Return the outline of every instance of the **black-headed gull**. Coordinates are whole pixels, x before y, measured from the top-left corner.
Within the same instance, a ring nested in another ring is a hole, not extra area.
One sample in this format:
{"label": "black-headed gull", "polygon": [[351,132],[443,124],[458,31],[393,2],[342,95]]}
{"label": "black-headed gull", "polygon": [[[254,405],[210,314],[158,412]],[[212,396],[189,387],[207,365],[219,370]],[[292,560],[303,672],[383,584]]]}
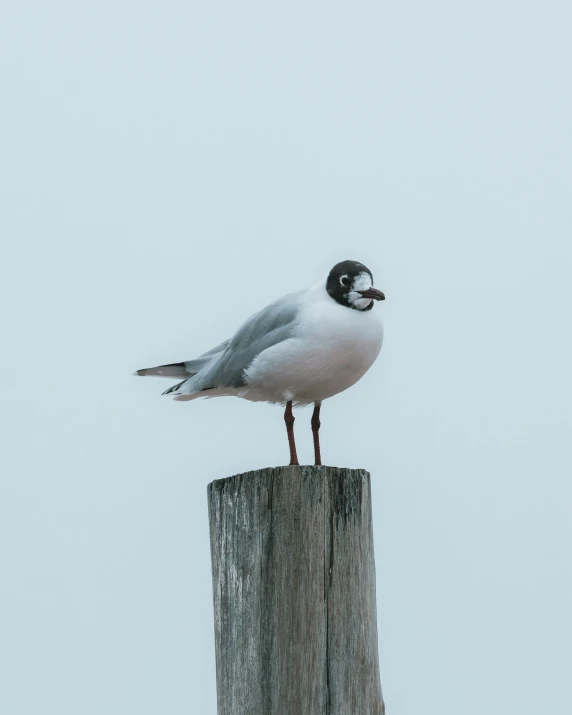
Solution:
{"label": "black-headed gull", "polygon": [[321,464],[319,437],[321,402],[355,384],[370,368],[380,352],[383,338],[383,327],[378,311],[374,310],[374,301],[384,300],[385,295],[374,287],[372,272],[362,263],[347,260],[335,265],[326,277],[311,288],[287,295],[275,301],[247,320],[233,337],[195,359],[139,370],[134,374],[183,379],[162,394],[172,394],[177,401],[187,401],[202,397],[235,396],[254,401],[263,401],[285,405],[284,417],[287,429],[291,465],[299,464],[295,445],[292,407],[315,403],[311,422],[314,442],[315,464]]}

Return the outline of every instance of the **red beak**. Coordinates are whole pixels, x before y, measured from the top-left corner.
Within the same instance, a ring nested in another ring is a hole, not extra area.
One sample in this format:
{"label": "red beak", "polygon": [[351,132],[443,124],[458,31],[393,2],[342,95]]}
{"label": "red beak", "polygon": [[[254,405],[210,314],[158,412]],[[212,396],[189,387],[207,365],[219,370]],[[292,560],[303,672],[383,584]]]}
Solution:
{"label": "red beak", "polygon": [[356,291],[364,297],[380,301],[385,300],[385,296],[383,292],[374,288],[369,289],[364,291]]}

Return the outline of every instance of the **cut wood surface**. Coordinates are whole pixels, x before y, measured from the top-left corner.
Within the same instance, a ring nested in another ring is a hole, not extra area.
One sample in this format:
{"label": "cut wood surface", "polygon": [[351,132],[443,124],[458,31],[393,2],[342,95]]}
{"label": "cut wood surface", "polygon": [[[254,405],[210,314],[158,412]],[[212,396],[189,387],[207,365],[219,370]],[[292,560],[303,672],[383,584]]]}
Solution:
{"label": "cut wood surface", "polygon": [[208,487],[215,623],[218,715],[383,715],[384,708],[379,677],[373,537],[372,533],[370,475],[367,471],[321,466],[293,466],[263,469],[212,482]]}

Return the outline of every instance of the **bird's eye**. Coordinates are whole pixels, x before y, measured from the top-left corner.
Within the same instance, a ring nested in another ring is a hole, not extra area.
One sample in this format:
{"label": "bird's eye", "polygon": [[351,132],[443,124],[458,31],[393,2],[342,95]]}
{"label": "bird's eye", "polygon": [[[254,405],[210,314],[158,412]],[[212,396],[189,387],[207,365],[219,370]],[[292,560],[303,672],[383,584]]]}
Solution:
{"label": "bird's eye", "polygon": [[351,282],[348,276],[342,276],[340,280],[341,284],[345,286],[345,287],[349,287],[351,284]]}

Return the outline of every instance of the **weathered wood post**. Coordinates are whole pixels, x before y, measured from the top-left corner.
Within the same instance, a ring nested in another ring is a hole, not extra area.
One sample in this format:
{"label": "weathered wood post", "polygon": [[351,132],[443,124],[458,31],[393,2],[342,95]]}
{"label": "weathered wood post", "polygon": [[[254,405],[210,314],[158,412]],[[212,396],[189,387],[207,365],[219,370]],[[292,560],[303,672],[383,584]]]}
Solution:
{"label": "weathered wood post", "polygon": [[263,469],[212,482],[208,487],[215,623],[218,715],[383,715],[384,709],[379,674],[376,613],[375,572],[371,514],[370,476],[367,471],[328,467],[299,466]]}

